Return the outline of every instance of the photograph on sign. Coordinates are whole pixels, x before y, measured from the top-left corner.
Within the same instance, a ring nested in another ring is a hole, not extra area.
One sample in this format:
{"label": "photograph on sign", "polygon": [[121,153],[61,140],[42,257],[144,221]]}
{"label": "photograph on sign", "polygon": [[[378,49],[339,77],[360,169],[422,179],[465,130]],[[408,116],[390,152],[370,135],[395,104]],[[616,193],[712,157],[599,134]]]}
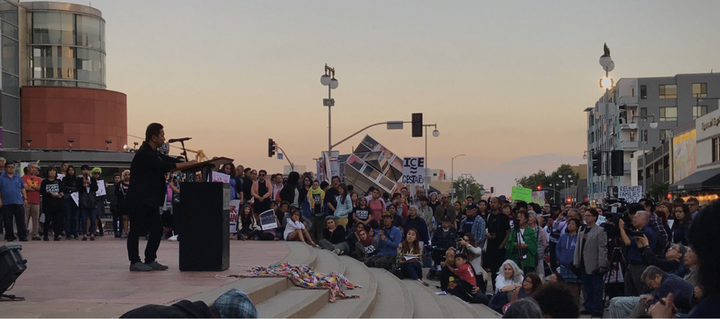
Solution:
{"label": "photograph on sign", "polygon": [[260,214],[261,227],[264,230],[274,229],[278,227],[277,222],[276,224],[275,212],[271,209]]}

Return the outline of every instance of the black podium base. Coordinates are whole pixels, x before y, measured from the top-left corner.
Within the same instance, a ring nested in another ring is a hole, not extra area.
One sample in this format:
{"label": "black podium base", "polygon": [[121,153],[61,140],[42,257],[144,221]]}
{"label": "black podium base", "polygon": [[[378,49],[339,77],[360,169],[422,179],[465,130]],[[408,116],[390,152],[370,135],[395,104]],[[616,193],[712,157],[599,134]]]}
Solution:
{"label": "black podium base", "polygon": [[229,184],[212,182],[183,182],[180,187],[180,233],[179,270],[184,271],[223,271],[229,269]]}

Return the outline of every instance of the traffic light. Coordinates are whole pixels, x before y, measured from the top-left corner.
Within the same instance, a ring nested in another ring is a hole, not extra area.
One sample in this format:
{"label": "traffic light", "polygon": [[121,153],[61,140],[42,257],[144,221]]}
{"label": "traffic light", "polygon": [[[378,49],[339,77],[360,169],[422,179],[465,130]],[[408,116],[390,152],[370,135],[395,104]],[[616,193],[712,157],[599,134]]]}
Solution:
{"label": "traffic light", "polygon": [[623,151],[621,150],[613,150],[611,153],[611,175],[614,176],[623,176],[624,174],[624,158]]}
{"label": "traffic light", "polygon": [[604,175],[601,171],[601,154],[603,154],[599,151],[594,151],[592,155],[591,161],[592,171],[594,175]]}
{"label": "traffic light", "polygon": [[423,114],[421,113],[412,113],[412,137],[422,137],[423,135]]}
{"label": "traffic light", "polygon": [[537,190],[540,191],[542,190],[542,186],[541,185],[537,185]]}
{"label": "traffic light", "polygon": [[269,138],[268,141],[268,157],[272,157],[275,155],[276,151],[276,145],[272,138]]}

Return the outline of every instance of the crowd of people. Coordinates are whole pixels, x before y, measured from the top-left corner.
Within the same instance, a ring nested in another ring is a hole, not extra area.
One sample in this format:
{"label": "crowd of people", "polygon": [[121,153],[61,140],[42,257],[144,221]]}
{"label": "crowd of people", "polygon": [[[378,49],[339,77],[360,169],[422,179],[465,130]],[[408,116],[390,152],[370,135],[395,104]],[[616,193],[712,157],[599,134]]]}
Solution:
{"label": "crowd of people", "polygon": [[[502,196],[477,201],[471,196],[454,203],[445,195],[417,190],[412,195],[406,186],[393,195],[371,188],[361,193],[335,175],[329,183],[315,179],[312,173],[291,172],[287,177],[228,163],[218,170],[230,176],[231,197],[240,201],[237,226],[231,237],[238,240],[277,240],[296,241],[357,259],[369,267],[384,268],[396,275],[429,286],[428,280],[440,281],[436,288],[470,303],[482,303],[509,317],[539,312],[540,316],[577,316],[581,312],[595,317],[690,316],[719,315],[711,305],[719,298],[718,255],[711,241],[713,228],[718,222],[720,204],[714,202],[702,211],[697,199],[656,202],[646,198],[636,203],[609,201],[601,205],[587,203],[559,205],[510,201]],[[59,168],[47,167],[43,175],[37,163],[30,164],[22,177],[17,176],[15,164],[0,159],[4,171],[0,177],[0,201],[6,240],[92,240],[103,232],[99,217],[106,204],[111,206],[114,237],[125,238],[133,227],[127,195],[132,189],[129,170],[114,175],[111,184],[99,178],[103,170],[82,165],[79,172],[65,162]],[[194,177],[176,173],[165,173],[166,199],[159,212],[167,239],[180,240],[180,182]],[[273,211],[276,227],[264,230],[258,214]]]}

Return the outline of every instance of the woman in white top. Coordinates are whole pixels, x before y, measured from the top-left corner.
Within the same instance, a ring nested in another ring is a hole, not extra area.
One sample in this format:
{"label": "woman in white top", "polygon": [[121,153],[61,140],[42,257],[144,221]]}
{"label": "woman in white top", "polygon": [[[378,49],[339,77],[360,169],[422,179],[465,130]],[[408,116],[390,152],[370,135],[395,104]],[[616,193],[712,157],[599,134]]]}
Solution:
{"label": "woman in white top", "polygon": [[505,292],[509,302],[510,301],[515,290],[520,288],[522,284],[523,278],[524,273],[523,272],[514,261],[507,259],[502,265],[495,280],[495,292]]}
{"label": "woman in white top", "polygon": [[482,276],[484,282],[487,284],[489,276],[482,266],[482,247],[480,247],[475,238],[471,233],[466,233],[463,238],[459,241],[459,247],[461,252],[466,254],[468,258],[468,262],[472,265],[476,275]]}
{"label": "woman in white top", "polygon": [[287,220],[284,233],[284,237],[286,241],[300,241],[304,243],[308,244],[314,247],[319,247],[311,238],[304,224],[300,220],[301,215],[299,211],[295,210],[292,214]]}

